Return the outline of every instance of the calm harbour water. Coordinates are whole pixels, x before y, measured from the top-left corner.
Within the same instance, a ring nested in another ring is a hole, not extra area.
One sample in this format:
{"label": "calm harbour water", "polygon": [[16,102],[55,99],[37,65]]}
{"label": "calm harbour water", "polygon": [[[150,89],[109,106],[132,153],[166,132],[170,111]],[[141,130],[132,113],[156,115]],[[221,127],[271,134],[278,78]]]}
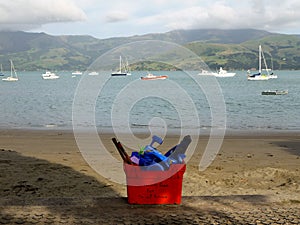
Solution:
{"label": "calm harbour water", "polygon": [[[56,80],[43,80],[41,76],[42,72],[23,72],[19,71],[19,82],[8,82],[0,81],[1,110],[0,117],[0,128],[49,129],[59,129],[72,130],[72,115],[74,96],[78,90],[78,86],[84,82],[80,79],[85,79],[92,84],[82,89],[88,92],[95,88],[100,88],[96,84],[107,81],[96,98],[96,102],[91,102],[89,106],[82,104],[82,111],[95,108],[94,116],[96,125],[99,130],[110,128],[114,126],[123,126],[124,120],[128,119],[129,126],[133,129],[148,130],[149,122],[158,129],[164,129],[164,126],[175,131],[183,126],[190,126],[194,129],[198,129],[202,132],[210,128],[212,120],[210,103],[197,83],[189,76],[182,72],[167,72],[159,71],[154,74],[165,74],[169,76],[169,80],[153,81],[143,81],[138,79],[147,72],[132,72],[132,76],[124,77],[111,77],[106,81],[102,75],[96,76],[83,76],[72,77],[71,72],[56,72],[61,78]],[[300,71],[275,71],[279,78],[266,81],[247,81],[246,71],[236,71],[237,75],[232,78],[216,78],[199,76],[195,78],[207,88],[207,82],[217,82],[223,95],[226,108],[226,126],[228,131],[287,131],[296,132],[300,130]],[[289,94],[280,96],[265,96],[260,94],[263,90],[288,90]],[[117,105],[117,98],[129,100],[128,113],[125,106]],[[200,121],[194,121],[190,111],[196,112]],[[181,100],[182,92],[179,87],[186,92],[186,96]],[[92,125],[88,123],[79,125],[88,128]],[[195,108],[191,108],[188,101],[192,103]],[[209,90],[213,93],[220,90]],[[144,93],[144,98],[138,97]],[[173,96],[170,98],[164,96]]]}

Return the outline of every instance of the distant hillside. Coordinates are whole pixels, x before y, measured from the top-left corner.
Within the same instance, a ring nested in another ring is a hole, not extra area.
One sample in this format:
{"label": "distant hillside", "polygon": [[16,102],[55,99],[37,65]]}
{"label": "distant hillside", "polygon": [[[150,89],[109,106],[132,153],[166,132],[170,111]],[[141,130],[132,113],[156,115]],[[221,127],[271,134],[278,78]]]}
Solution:
{"label": "distant hillside", "polygon": [[295,35],[271,34],[260,39],[249,40],[240,44],[229,44],[211,43],[195,42],[186,44],[185,46],[197,54],[209,65],[212,70],[222,66],[229,69],[249,69],[258,67],[258,44],[262,45],[267,64],[275,70],[295,69],[300,70],[300,36]]}
{"label": "distant hillside", "polygon": [[181,44],[185,44],[191,42],[199,41],[207,43],[212,43],[233,44],[239,44],[249,40],[259,39],[268,36],[272,34],[266,31],[247,29],[230,30],[208,29],[201,29],[199,30],[177,30],[166,33],[163,35],[171,37],[171,41]]}
{"label": "distant hillside", "polygon": [[[204,30],[177,30],[163,33],[140,35],[125,37],[102,39],[97,39],[90,36],[76,35],[53,36],[43,33],[29,33],[20,31],[16,32],[0,32],[0,62],[6,70],[10,67],[8,59],[12,59],[15,65],[18,70],[43,70],[47,69],[56,70],[84,70],[98,57],[109,50],[120,45],[136,41],[149,40],[157,40],[173,42],[177,43],[186,47],[198,54],[212,69],[222,66],[229,69],[246,69],[257,67],[257,57],[258,45],[262,43],[267,58],[273,65],[275,69],[300,69],[300,37],[296,35],[287,35],[270,33],[265,31],[248,29],[240,30],[225,30],[208,29]],[[164,69],[156,65],[152,64],[150,69]],[[136,68],[143,69],[147,69],[147,66],[140,66],[136,65]]]}

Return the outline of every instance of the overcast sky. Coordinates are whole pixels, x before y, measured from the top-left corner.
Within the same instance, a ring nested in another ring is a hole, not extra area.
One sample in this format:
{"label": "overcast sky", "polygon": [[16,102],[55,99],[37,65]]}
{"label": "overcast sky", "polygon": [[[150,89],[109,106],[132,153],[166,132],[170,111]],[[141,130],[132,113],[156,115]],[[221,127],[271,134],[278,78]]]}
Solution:
{"label": "overcast sky", "polygon": [[230,29],[250,28],[267,30],[273,32],[300,34],[300,0],[216,0],[218,1],[207,0],[109,0],[0,0],[0,30],[19,30],[35,32],[44,32],[54,35],[70,34],[91,35],[98,38],[102,38],[137,35],[149,33],[158,33],[165,32],[176,29],[196,29],[207,28]]}

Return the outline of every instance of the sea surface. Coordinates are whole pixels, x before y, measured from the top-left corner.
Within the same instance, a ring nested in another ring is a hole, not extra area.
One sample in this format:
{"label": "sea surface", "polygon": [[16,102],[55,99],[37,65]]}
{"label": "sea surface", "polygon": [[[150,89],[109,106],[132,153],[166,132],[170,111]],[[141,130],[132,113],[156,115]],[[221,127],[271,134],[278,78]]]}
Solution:
{"label": "sea surface", "polygon": [[[145,81],[139,79],[148,72],[132,72],[132,76],[122,77],[111,77],[109,72],[103,72],[96,76],[89,76],[85,73],[73,78],[71,72],[61,71],[56,72],[61,78],[54,80],[43,80],[41,76],[42,72],[27,72],[18,71],[19,82],[5,82],[0,79],[0,96],[1,100],[0,129],[56,129],[69,130],[81,128],[89,129],[95,126],[99,131],[114,128],[125,131],[132,130],[148,131],[149,129],[178,131],[184,128],[197,130],[205,133],[213,127],[224,128],[228,131],[236,132],[249,131],[253,132],[260,131],[279,131],[298,132],[300,128],[300,71],[275,71],[279,78],[266,81],[247,81],[246,71],[235,71],[237,75],[231,78],[217,78],[197,75],[197,71],[186,72],[176,71],[154,71],[155,75],[168,75],[169,79],[165,80]],[[261,95],[261,92],[266,90],[288,90],[288,95],[269,96]]]}

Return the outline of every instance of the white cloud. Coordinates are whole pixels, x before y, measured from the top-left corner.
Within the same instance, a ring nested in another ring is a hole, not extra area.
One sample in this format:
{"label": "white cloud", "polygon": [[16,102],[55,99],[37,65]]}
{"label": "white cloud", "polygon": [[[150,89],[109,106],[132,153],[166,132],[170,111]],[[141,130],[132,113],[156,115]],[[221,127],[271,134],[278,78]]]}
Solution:
{"label": "white cloud", "polygon": [[208,5],[204,5],[198,4],[197,6],[187,7],[174,11],[170,10],[164,10],[159,13],[142,18],[140,18],[138,22],[140,26],[146,26],[162,24],[167,29],[196,29],[207,28],[230,29],[250,28],[265,29],[273,31],[280,30],[290,27],[290,28],[294,27],[295,28],[299,27],[300,15],[300,4],[298,0],[291,0],[287,1],[277,0],[254,0],[242,1],[218,1]]}
{"label": "white cloud", "polygon": [[111,12],[105,16],[105,22],[112,23],[124,21],[128,20],[129,16],[128,13],[126,13],[122,11],[114,11],[112,12]]}
{"label": "white cloud", "polygon": [[22,28],[36,27],[40,26],[44,24],[53,23],[63,22],[82,21],[86,19],[85,13],[70,0],[29,0],[25,1],[21,0],[16,0],[12,1],[6,0],[0,0],[0,29],[18,29]]}
{"label": "white cloud", "polygon": [[[251,28],[279,32],[288,32],[299,33],[300,21],[300,0],[218,0],[214,1],[206,0],[150,0],[116,0],[112,1],[102,0],[11,0],[0,0],[0,28],[7,27],[35,27],[35,31],[42,31],[52,34],[89,34],[98,37],[126,36],[140,34],[158,32],[165,32],[174,29],[199,29],[206,28],[229,29]],[[79,23],[69,23],[74,21],[84,21]]]}

